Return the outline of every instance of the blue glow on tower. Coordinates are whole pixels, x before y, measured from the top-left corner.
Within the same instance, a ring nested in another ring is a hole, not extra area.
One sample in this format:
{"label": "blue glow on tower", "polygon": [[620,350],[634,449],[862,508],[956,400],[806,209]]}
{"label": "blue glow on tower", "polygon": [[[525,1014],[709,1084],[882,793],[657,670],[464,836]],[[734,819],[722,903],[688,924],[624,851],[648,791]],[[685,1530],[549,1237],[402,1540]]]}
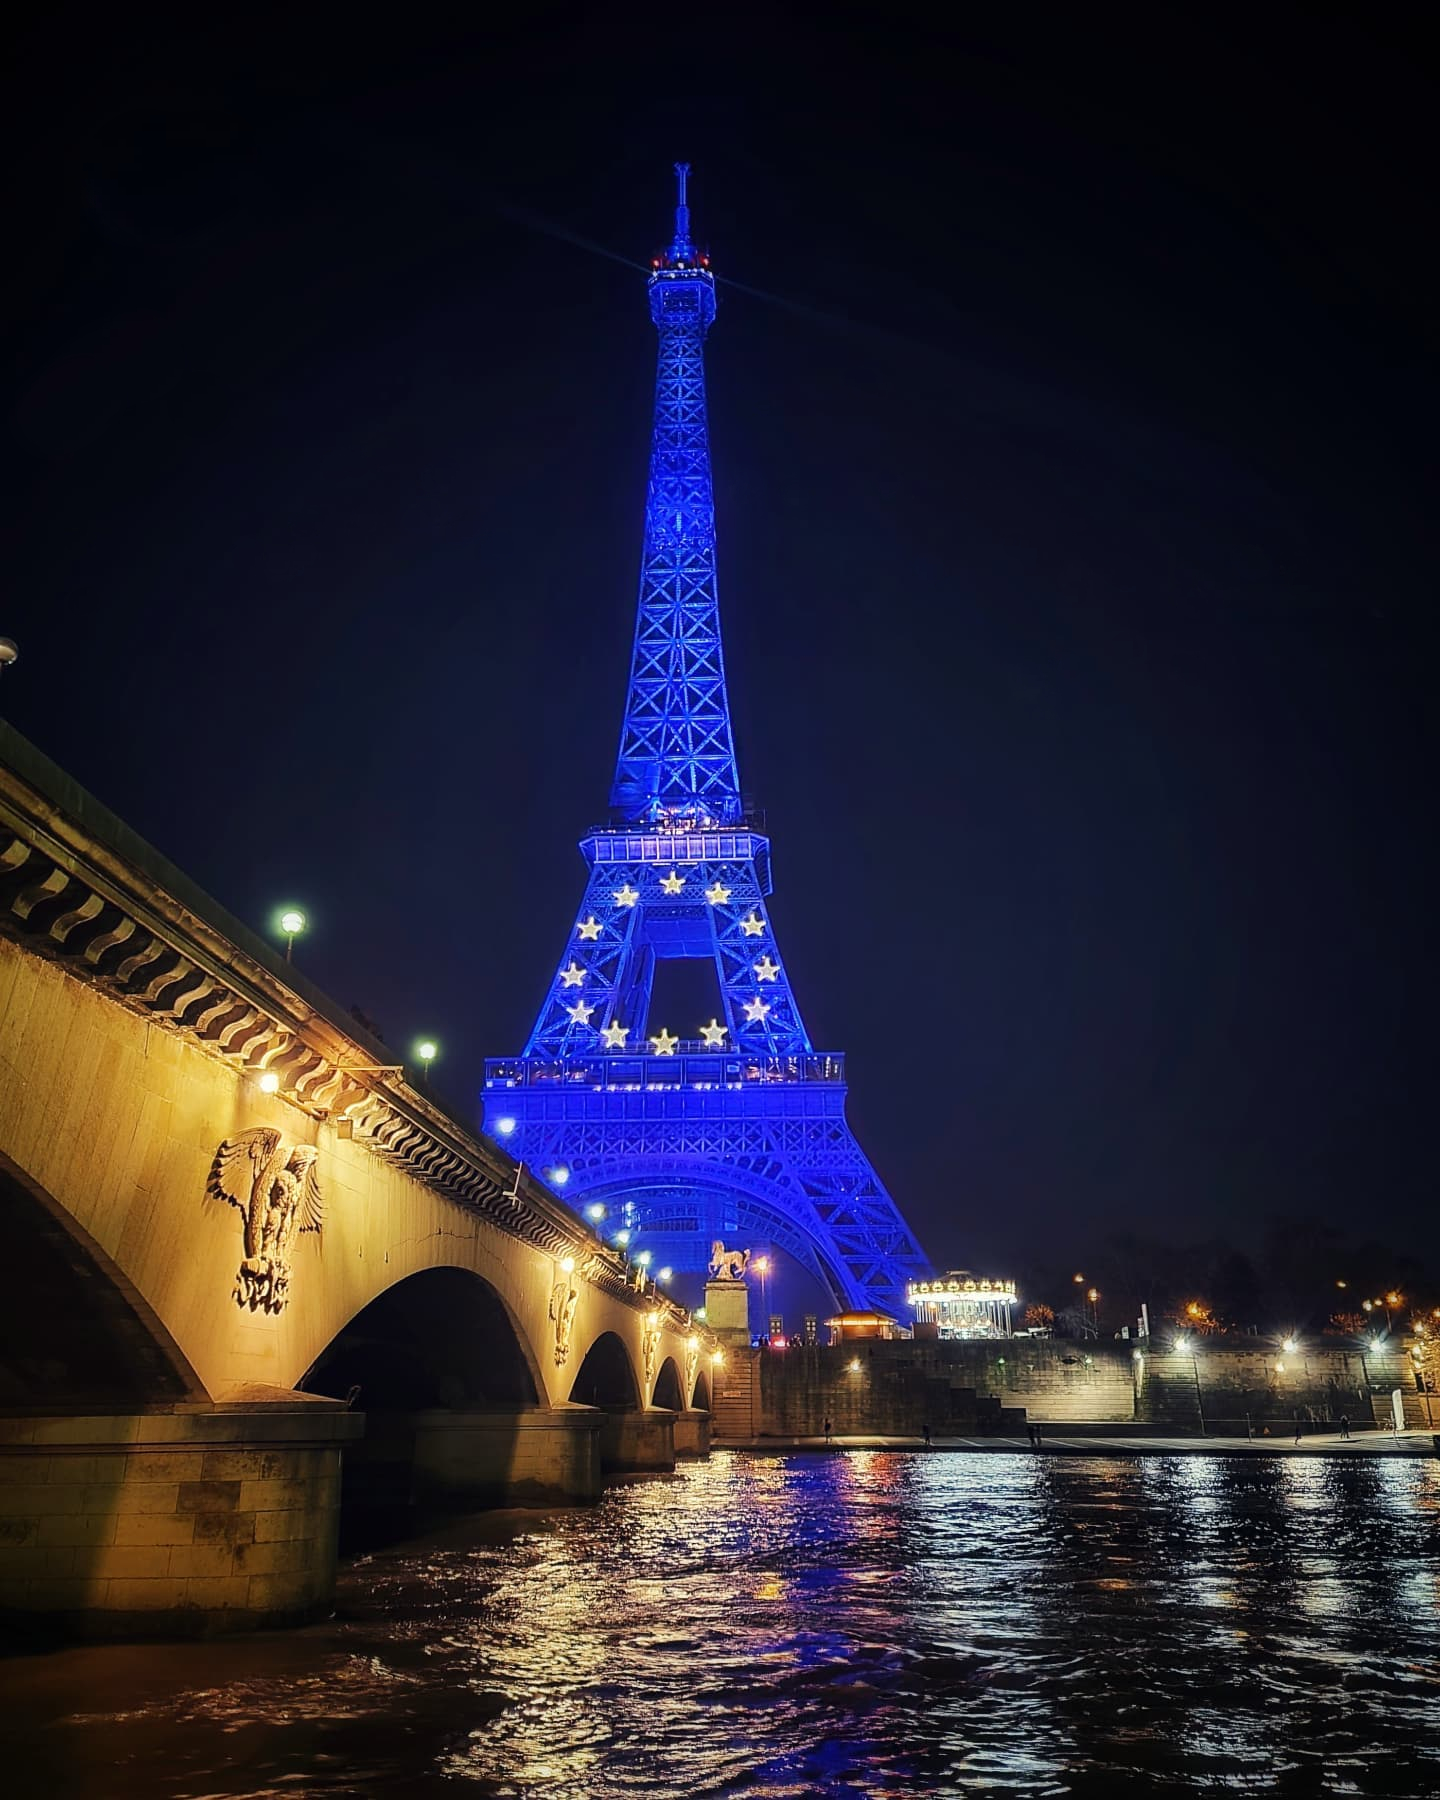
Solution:
{"label": "blue glow on tower", "polygon": [[[616,1241],[642,1240],[657,1263],[694,1274],[705,1268],[713,1241],[764,1243],[789,1253],[845,1306],[876,1306],[903,1318],[905,1283],[927,1274],[926,1258],[846,1124],[843,1056],[814,1051],[789,984],[766,907],[771,888],[769,838],[743,805],[731,728],[720,628],[703,354],[717,299],[708,260],[691,240],[686,165],[679,165],[673,241],[652,265],[647,294],[660,349],[634,648],[608,825],[589,832],[580,847],[591,872],[575,924],[523,1055],[486,1064],[486,1128],[589,1218],[599,1204]],[[650,1020],[655,967],[666,959],[710,961],[718,979],[718,1005],[709,1022]]]}

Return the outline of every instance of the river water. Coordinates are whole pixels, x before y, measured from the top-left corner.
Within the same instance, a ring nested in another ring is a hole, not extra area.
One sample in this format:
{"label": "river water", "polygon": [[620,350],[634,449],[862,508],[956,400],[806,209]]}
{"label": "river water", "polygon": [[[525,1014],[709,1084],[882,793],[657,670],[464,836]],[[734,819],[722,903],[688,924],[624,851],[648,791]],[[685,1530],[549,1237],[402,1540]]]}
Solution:
{"label": "river water", "polygon": [[0,1663],[0,1789],[5,1795],[206,1800],[213,1796],[671,1797],[856,1795],[1137,1796],[1184,1794],[1440,1796],[1440,1465],[1425,1460],[838,1453],[823,1455],[722,1454],[674,1474],[615,1486],[593,1510],[489,1514],[343,1567],[335,1619],[307,1630],[184,1646],[90,1648]]}

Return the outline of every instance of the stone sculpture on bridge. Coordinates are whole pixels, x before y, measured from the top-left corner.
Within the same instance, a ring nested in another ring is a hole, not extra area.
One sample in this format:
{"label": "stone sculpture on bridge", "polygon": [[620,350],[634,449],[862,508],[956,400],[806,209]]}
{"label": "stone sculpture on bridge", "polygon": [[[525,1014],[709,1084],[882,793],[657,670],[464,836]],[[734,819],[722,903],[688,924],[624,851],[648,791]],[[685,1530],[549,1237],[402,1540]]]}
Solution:
{"label": "stone sculpture on bridge", "polygon": [[709,1274],[712,1279],[738,1281],[744,1277],[749,1262],[750,1250],[739,1251],[727,1250],[721,1240],[715,1240],[712,1244],[712,1252],[709,1267]]}
{"label": "stone sculpture on bridge", "polygon": [[207,1186],[208,1197],[234,1205],[244,1218],[244,1256],[237,1273],[234,1298],[241,1307],[278,1314],[287,1304],[291,1274],[290,1256],[297,1233],[323,1229],[323,1206],[315,1165],[318,1152],[312,1145],[284,1146],[279,1130],[255,1127],[223,1141],[217,1150]]}
{"label": "stone sculpture on bridge", "polygon": [[554,1323],[554,1357],[557,1367],[562,1366],[569,1357],[572,1328],[580,1292],[572,1281],[573,1259],[565,1258],[561,1265],[561,1272],[552,1289],[548,1312],[549,1319]]}

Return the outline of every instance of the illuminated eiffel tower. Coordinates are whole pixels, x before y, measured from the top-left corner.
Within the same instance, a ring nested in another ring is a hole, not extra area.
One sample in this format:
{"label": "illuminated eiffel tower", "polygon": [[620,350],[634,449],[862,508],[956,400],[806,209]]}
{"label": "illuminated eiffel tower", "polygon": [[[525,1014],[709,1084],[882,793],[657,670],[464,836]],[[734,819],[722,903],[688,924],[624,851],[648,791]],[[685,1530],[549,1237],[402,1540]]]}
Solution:
{"label": "illuminated eiffel tower", "polygon": [[[904,1318],[904,1283],[928,1274],[925,1256],[846,1123],[843,1056],[812,1048],[766,911],[771,885],[770,840],[742,802],[732,735],[720,632],[702,344],[716,310],[715,278],[691,239],[685,165],[679,165],[674,241],[654,262],[647,289],[659,354],[643,555],[631,674],[608,825],[591,831],[579,845],[591,872],[579,912],[522,1057],[487,1062],[484,1128],[571,1203],[649,1254],[655,1270],[703,1271],[714,1241],[782,1249],[813,1275],[842,1307],[875,1307]],[[719,982],[719,1009],[692,1039],[650,1021],[656,963],[673,958],[712,960]]]}

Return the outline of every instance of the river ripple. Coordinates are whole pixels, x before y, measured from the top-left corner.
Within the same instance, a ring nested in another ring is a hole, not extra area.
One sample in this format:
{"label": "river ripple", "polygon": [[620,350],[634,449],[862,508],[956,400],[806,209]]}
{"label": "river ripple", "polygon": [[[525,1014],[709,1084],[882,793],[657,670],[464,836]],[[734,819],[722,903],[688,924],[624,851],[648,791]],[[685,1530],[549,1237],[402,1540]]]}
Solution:
{"label": "river ripple", "polygon": [[8,1794],[169,1800],[316,1795],[671,1797],[858,1795],[1137,1796],[1209,1793],[1440,1796],[1440,1465],[1402,1460],[1111,1458],[853,1452],[803,1456],[723,1454],[665,1477],[614,1486],[596,1509],[554,1514],[490,1514],[344,1568],[335,1621],[303,1631],[197,1645],[79,1650],[0,1664]]}

